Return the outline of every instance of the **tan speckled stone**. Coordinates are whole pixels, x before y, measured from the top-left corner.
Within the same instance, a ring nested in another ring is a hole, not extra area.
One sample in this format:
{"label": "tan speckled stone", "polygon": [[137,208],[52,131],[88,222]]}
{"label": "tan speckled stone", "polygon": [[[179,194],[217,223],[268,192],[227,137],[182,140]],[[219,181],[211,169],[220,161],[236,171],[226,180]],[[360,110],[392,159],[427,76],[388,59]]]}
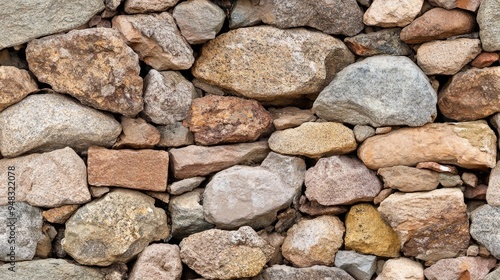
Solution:
{"label": "tan speckled stone", "polygon": [[0,66],[0,111],[4,110],[4,109],[13,104],[18,102],[30,93],[36,91],[38,87],[35,81],[30,76],[28,71],[11,66]]}

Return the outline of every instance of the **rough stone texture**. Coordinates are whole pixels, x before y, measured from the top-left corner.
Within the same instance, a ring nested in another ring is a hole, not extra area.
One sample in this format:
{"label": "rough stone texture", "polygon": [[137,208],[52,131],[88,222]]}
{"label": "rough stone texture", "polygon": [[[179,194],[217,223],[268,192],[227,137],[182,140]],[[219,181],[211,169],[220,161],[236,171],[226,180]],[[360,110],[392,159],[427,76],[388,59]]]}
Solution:
{"label": "rough stone texture", "polygon": [[91,195],[93,198],[98,197],[102,197],[102,196],[110,191],[110,188],[106,187],[100,187],[90,186],[89,190],[90,188]]}
{"label": "rough stone texture", "polygon": [[387,261],[385,263],[382,271],[375,280],[399,280],[403,279],[408,280],[424,280],[424,270],[422,266],[419,262],[414,261],[407,258],[399,258],[397,259],[390,259]]}
{"label": "rough stone texture", "polygon": [[144,62],[158,70],[174,70],[189,69],[192,65],[194,61],[193,52],[190,46],[182,36],[178,29],[174,19],[168,12],[158,14],[122,15],[112,18],[113,27],[118,29],[124,37],[126,41],[134,50]]}
{"label": "rough stone texture", "polygon": [[335,266],[340,268],[344,270],[354,277],[357,280],[371,280],[372,276],[376,271],[376,256],[359,254],[353,251],[343,251],[341,250],[336,253],[335,258]]}
{"label": "rough stone texture", "polygon": [[[32,260],[35,255],[37,244],[43,240],[42,227],[43,222],[41,212],[41,210],[26,203],[17,201],[12,205],[0,206],[0,221],[2,225],[0,228],[0,240],[3,240],[0,244],[0,261],[10,262],[11,255],[14,255],[14,261]],[[13,251],[11,249],[12,245],[15,247]],[[14,235],[14,239],[10,238]],[[13,239],[15,243],[11,243]]]}
{"label": "rough stone texture", "polygon": [[174,178],[181,179],[199,176],[204,176],[227,168],[239,164],[250,164],[259,163],[268,155],[269,151],[268,145],[264,140],[259,142],[209,147],[197,146],[193,145],[182,148],[172,149],[169,152]]}
{"label": "rough stone texture", "polygon": [[416,64],[406,57],[382,55],[368,58],[348,66],[338,73],[333,80],[320,94],[314,103],[313,110],[319,117],[327,120],[353,124],[368,124],[374,127],[398,125],[419,126],[433,121],[437,114],[436,109],[437,96],[428,79]]}
{"label": "rough stone texture", "polygon": [[356,140],[359,144],[365,140],[370,137],[375,135],[375,130],[373,127],[366,125],[357,125],[353,128],[353,132]]}
{"label": "rough stone texture", "polygon": [[48,0],[35,0],[29,1],[15,0],[3,3],[0,13],[0,26],[2,26],[2,31],[0,35],[0,49],[22,44],[36,38],[72,29],[83,25],[87,22],[95,15],[104,9],[104,4],[102,0],[87,0],[83,1],[73,0],[66,1]]}
{"label": "rough stone texture", "polygon": [[464,172],[463,174],[462,172],[461,178],[463,181],[465,185],[475,188],[478,184],[479,180],[477,176],[473,173],[468,172]]}
{"label": "rough stone texture", "polygon": [[287,107],[283,108],[269,108],[269,111],[274,119],[273,122],[274,125],[277,130],[283,130],[289,128],[297,127],[306,122],[314,122],[317,118],[311,110],[302,110],[296,107]]}
{"label": "rough stone texture", "polygon": [[[33,206],[52,208],[67,204],[81,204],[90,201],[91,197],[87,185],[87,175],[85,162],[69,147],[41,154],[35,154],[9,159],[0,159],[0,168],[5,171],[0,173],[0,205],[8,205],[8,192],[15,190],[15,196],[16,202],[26,202]],[[10,170],[9,167],[14,167],[14,170]]]}
{"label": "rough stone texture", "polygon": [[298,127],[274,132],[269,139],[269,147],[274,151],[278,153],[292,155],[301,155],[313,158],[318,158],[325,156],[339,154],[346,154],[355,150],[357,146],[352,130],[340,123],[324,122],[307,122]]}
{"label": "rough stone texture", "polygon": [[51,224],[47,223],[44,222],[42,226],[42,236],[43,234],[42,240],[38,241],[37,247],[36,248],[35,257],[38,258],[44,258],[42,259],[49,258],[52,254],[52,242],[57,234],[56,230]]}
{"label": "rough stone texture", "polygon": [[192,177],[175,182],[167,186],[167,191],[172,195],[178,195],[191,191],[199,186],[205,179],[205,177]]}
{"label": "rough stone texture", "polygon": [[395,257],[399,256],[400,246],[400,241],[397,234],[391,227],[386,224],[376,209],[369,204],[357,204],[350,209],[346,216],[345,224],[346,228],[345,241],[345,245],[346,249],[350,249],[360,253],[369,254],[385,257]]}
{"label": "rough stone texture", "polygon": [[490,273],[485,277],[485,280],[495,280],[500,279],[500,268],[498,268],[496,269]]}
{"label": "rough stone texture", "polygon": [[490,52],[483,52],[477,56],[471,63],[471,66],[478,68],[482,68],[490,66],[495,62],[499,60],[500,59],[500,55],[496,53]]}
{"label": "rough stone texture", "polygon": [[424,270],[425,277],[430,280],[445,280],[468,279],[484,279],[490,270],[494,267],[497,261],[493,258],[469,257],[457,257],[459,258],[447,259],[442,259]]}
{"label": "rough stone texture", "polygon": [[428,161],[430,162],[419,162],[416,166],[416,168],[421,169],[425,169],[435,171],[441,173],[447,173],[451,175],[454,174],[458,174],[458,168],[452,165],[445,165],[434,162]]}
{"label": "rough stone texture", "polygon": [[132,280],[153,279],[163,279],[180,280],[182,272],[182,263],[181,263],[179,247],[175,245],[167,244],[152,244],[144,249],[139,255],[133,267],[128,279]]}
{"label": "rough stone texture", "polygon": [[376,170],[382,167],[387,167],[401,165],[413,166],[420,162],[427,161],[434,161],[446,164],[454,164],[464,168],[477,169],[494,168],[496,161],[496,136],[484,120],[474,122],[450,123],[435,123],[416,128],[402,128],[386,134],[374,136],[364,141],[358,150],[358,156],[368,168]]}
{"label": "rough stone texture", "polygon": [[464,197],[470,199],[482,200],[486,200],[486,196],[488,187],[489,186],[481,184],[475,187],[465,187],[464,193]]}
{"label": "rough stone texture", "polygon": [[204,212],[203,207],[201,204],[201,194],[195,190],[172,198],[169,204],[169,211],[171,216],[172,230],[172,236],[175,238],[180,240],[192,234],[206,230],[214,227],[214,225],[207,222],[204,218]]}
{"label": "rough stone texture", "polygon": [[385,27],[402,27],[411,23],[420,11],[425,0],[374,0],[373,2],[363,15],[363,22],[367,25],[373,25]]}
{"label": "rough stone texture", "polygon": [[298,268],[282,265],[274,265],[263,270],[262,273],[251,279],[254,280],[275,280],[279,279],[298,280],[323,279],[348,280],[355,280],[348,273],[341,269],[336,267],[332,267],[317,265],[311,267],[303,268]]}
{"label": "rough stone texture", "polygon": [[440,41],[434,41],[422,44],[417,51],[417,63],[425,74],[430,75],[454,75],[464,66],[475,58],[481,51],[481,41],[477,39],[458,38],[460,39]]}
{"label": "rough stone texture", "polygon": [[473,238],[482,245],[486,247],[496,259],[500,258],[500,207],[492,206],[487,204],[477,208],[472,212],[471,217],[470,233]]}
{"label": "rough stone texture", "polygon": [[81,205],[64,205],[59,207],[50,209],[45,211],[43,211],[42,215],[44,219],[51,223],[62,224],[64,224],[70,217],[80,206]]}
{"label": "rough stone texture", "polygon": [[500,0],[482,0],[477,14],[477,21],[479,25],[480,33],[480,37],[482,42],[482,46],[485,51],[489,51],[491,52],[500,50],[500,27],[497,23],[500,19]]}
{"label": "rough stone texture", "polygon": [[62,242],[63,249],[78,262],[85,265],[105,266],[120,262],[128,262],[144,249],[149,243],[169,236],[169,228],[167,222],[167,216],[164,209],[154,207],[154,199],[137,191],[122,189],[116,189],[100,199],[92,201],[79,209],[66,223],[65,237]]}
{"label": "rough stone texture", "polygon": [[221,35],[205,44],[192,70],[193,75],[200,80],[249,98],[268,101],[298,97],[305,95],[316,94],[328,84],[336,73],[349,64],[354,63],[354,56],[341,41],[331,36],[317,32],[301,29],[283,30],[269,26],[259,26],[257,27],[240,28]]}
{"label": "rough stone texture", "polygon": [[181,249],[180,253],[182,261],[189,267],[206,279],[231,279],[255,276],[260,272],[273,253],[274,248],[258,235],[252,228],[246,226],[234,231],[226,231],[217,229],[213,229],[194,234],[182,240],[180,244]]}
{"label": "rough stone texture", "polygon": [[394,166],[392,167],[385,167],[378,169],[377,174],[381,176],[384,183],[384,187],[389,188],[396,189],[403,192],[407,192],[428,191],[433,190],[437,188],[439,184],[439,173],[433,172],[429,170],[425,170],[412,167],[404,166]]}
{"label": "rough stone texture", "polygon": [[378,209],[381,215],[391,226],[397,233],[400,239],[402,250],[405,256],[413,256],[419,259],[427,261],[435,261],[444,258],[448,258],[457,256],[459,251],[467,248],[470,238],[469,234],[468,219],[462,191],[457,188],[447,188],[434,190],[429,192],[409,193],[404,194],[400,193],[393,194],[383,201]]}
{"label": "rough stone texture", "polygon": [[374,172],[365,167],[359,159],[351,156],[333,156],[319,159],[315,166],[307,170],[305,177],[305,183],[306,187],[305,194],[309,200],[316,201],[320,204],[325,206],[338,205],[348,205],[363,201],[372,201],[375,196],[379,193],[382,187],[381,183]]}
{"label": "rough stone texture", "polygon": [[[244,225],[248,225],[254,228],[262,228],[267,226],[274,222],[278,211],[288,207],[296,193],[295,187],[288,184],[282,180],[280,176],[262,167],[235,166],[217,173],[211,180],[206,187],[203,197],[203,206],[206,220],[220,228],[229,229],[237,228]],[[233,210],[238,208],[238,212]]]}
{"label": "rough stone texture", "polygon": [[489,178],[488,186],[486,194],[486,199],[488,204],[494,206],[500,206],[500,162],[497,162],[496,166],[492,169]]}
{"label": "rough stone texture", "polygon": [[474,15],[465,11],[459,9],[447,10],[440,8],[435,8],[430,10],[418,18],[406,27],[402,29],[400,36],[401,40],[408,44],[417,44],[439,39],[445,39],[454,36],[473,32],[476,24]]}
{"label": "rough stone texture", "polygon": [[126,13],[130,14],[134,14],[141,13],[139,14],[154,12],[159,12],[164,11],[176,5],[179,0],[124,0],[124,9]]}
{"label": "rough stone texture", "polygon": [[8,108],[0,113],[0,149],[4,157],[14,157],[27,152],[37,152],[50,151],[68,146],[78,151],[86,150],[90,145],[111,146],[121,132],[121,125],[111,116],[80,104],[68,97],[57,94],[37,94],[28,96],[18,103]]}
{"label": "rough stone texture", "polygon": [[336,215],[347,212],[349,207],[345,206],[323,206],[316,202],[307,200],[306,196],[302,195],[299,200],[299,211],[303,213],[305,213],[312,216],[327,215]]}
{"label": "rough stone texture", "polygon": [[113,146],[113,148],[131,148],[142,149],[153,148],[160,140],[160,132],[153,126],[147,123],[144,119],[140,118],[135,118],[135,119],[123,116],[121,118],[122,132],[117,141]]}
{"label": "rough stone texture", "polygon": [[433,5],[437,6],[442,7],[449,10],[456,8],[458,8],[475,12],[478,8],[481,2],[481,0],[429,0],[429,2]]}
{"label": "rough stone texture", "polygon": [[260,14],[260,10],[258,6],[259,2],[254,4],[254,0],[239,0],[234,3],[229,16],[229,28],[232,29],[251,26],[259,24],[261,21]]}
{"label": "rough stone texture", "polygon": [[208,0],[189,0],[176,5],[173,11],[173,16],[184,38],[191,44],[201,44],[216,37],[217,33],[221,30],[225,20],[225,14],[223,10],[214,3]]}
{"label": "rough stone texture", "polygon": [[365,57],[370,56],[387,54],[385,55],[401,55],[405,56],[409,55],[413,52],[410,47],[400,40],[400,36],[401,28],[392,28],[390,29],[383,29],[379,31],[365,34],[360,34],[353,37],[349,37],[343,40],[348,48],[357,55]]}
{"label": "rough stone texture", "polygon": [[250,100],[236,97],[210,95],[193,100],[187,117],[184,123],[194,135],[195,143],[203,145],[211,145],[225,143],[233,143],[248,142],[257,140],[261,135],[269,133],[273,127],[273,120],[271,114],[265,110],[260,103],[254,100]]}
{"label": "rough stone texture", "polygon": [[75,30],[65,34],[49,36],[41,39],[30,41],[26,50],[26,56],[31,70],[37,77],[39,81],[50,84],[55,91],[70,94],[84,104],[99,109],[113,112],[128,116],[134,116],[143,109],[142,92],[143,81],[139,74],[140,68],[137,54],[126,45],[118,31],[110,28],[90,28],[92,29]]}
{"label": "rough stone texture", "polygon": [[335,254],[342,245],[343,241],[342,239],[345,229],[343,224],[337,216],[321,216],[311,219],[305,219],[300,221],[290,228],[284,241],[282,247],[282,252],[283,256],[297,267],[309,267],[315,265],[325,265],[329,266],[333,264]]}
{"label": "rough stone texture", "polygon": [[263,22],[281,28],[287,28],[304,26],[308,26],[322,31],[328,34],[340,34],[348,36],[352,36],[358,34],[363,28],[362,15],[364,14],[357,4],[355,0],[342,1],[338,0],[330,1],[311,1],[289,0],[284,1],[280,0],[264,0],[259,3],[261,11],[260,16]]}
{"label": "rough stone texture", "polygon": [[0,111],[2,111],[6,108],[20,101],[30,93],[38,90],[38,86],[31,76],[30,76],[28,71],[11,66],[0,66]]}
{"label": "rough stone texture", "polygon": [[450,83],[445,86],[441,91],[439,95],[438,105],[440,110],[446,117],[461,121],[467,121],[481,119],[500,111],[500,66],[481,69],[472,68],[459,73],[453,76]]}
{"label": "rough stone texture", "polygon": [[88,169],[88,181],[90,185],[97,186],[112,186],[154,191],[166,191],[167,183],[169,161],[169,157],[167,151],[146,150],[148,149],[138,150],[111,150],[100,147],[90,147],[88,151],[88,157],[87,161]]}
{"label": "rough stone texture", "polygon": [[189,129],[183,126],[181,122],[176,122],[170,125],[160,126],[156,126],[160,133],[160,142],[156,145],[162,147],[177,147],[190,145],[194,144],[194,138],[193,134],[189,130]]}

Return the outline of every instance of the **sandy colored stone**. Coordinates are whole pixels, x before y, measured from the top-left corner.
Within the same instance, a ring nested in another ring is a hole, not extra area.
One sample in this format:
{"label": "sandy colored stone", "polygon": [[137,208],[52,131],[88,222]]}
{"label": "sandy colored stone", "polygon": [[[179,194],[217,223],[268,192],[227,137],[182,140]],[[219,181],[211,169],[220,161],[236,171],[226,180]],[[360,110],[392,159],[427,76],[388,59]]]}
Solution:
{"label": "sandy colored stone", "polygon": [[342,239],[345,229],[343,223],[335,216],[322,216],[311,219],[305,219],[300,221],[287,231],[287,235],[282,246],[282,255],[295,266],[300,267],[309,267],[315,265],[324,265],[328,266],[333,264],[335,254],[342,245],[343,241]]}
{"label": "sandy colored stone", "polygon": [[390,259],[384,264],[382,272],[374,280],[399,280],[403,279],[408,280],[424,280],[424,270],[422,265],[418,262],[411,260],[407,258],[400,258],[396,259]]}
{"label": "sandy colored stone", "polygon": [[477,13],[477,17],[476,19],[479,25],[479,34],[482,42],[482,46],[484,50],[489,52],[500,51],[500,27],[497,23],[500,19],[500,0],[481,0],[481,4]]}
{"label": "sandy colored stone", "polygon": [[391,227],[386,224],[376,209],[368,203],[353,205],[347,214],[345,222],[346,232],[344,240],[346,249],[354,250],[361,253],[374,255],[384,257],[398,257],[400,249],[400,242],[397,234]]}
{"label": "sandy colored stone", "polygon": [[180,254],[182,262],[206,279],[231,279],[255,276],[260,272],[268,260],[271,258],[274,248],[258,235],[252,228],[246,226],[234,231],[226,231],[217,229],[213,229],[194,234],[188,237],[183,239],[179,246],[181,249]]}
{"label": "sandy colored stone", "polygon": [[122,148],[129,148],[142,149],[153,148],[160,140],[160,132],[153,126],[147,123],[144,119],[140,118],[135,118],[135,119],[123,116],[121,118],[122,132],[117,141],[113,146],[113,148],[121,149]]}
{"label": "sandy colored stone", "polygon": [[88,169],[88,184],[96,186],[113,186],[143,190],[158,191],[166,191],[169,161],[169,157],[166,151],[149,150],[145,149],[141,150],[111,150],[100,147],[91,147],[88,151],[88,157],[87,161]]}
{"label": "sandy colored stone", "polygon": [[49,258],[52,254],[52,242],[57,234],[56,230],[51,224],[44,222],[42,226],[42,230],[43,238],[42,240],[38,242],[36,250],[35,257],[44,259]]}
{"label": "sandy colored stone", "polygon": [[446,164],[452,164],[471,169],[482,169],[495,167],[496,158],[496,136],[484,120],[473,122],[449,123],[433,123],[415,128],[402,128],[383,135],[374,136],[364,141],[358,149],[358,156],[368,168],[376,170],[382,167],[388,167],[400,165],[413,166],[420,162],[427,161],[434,161]]}
{"label": "sandy colored stone", "polygon": [[65,223],[67,219],[69,219],[72,214],[76,212],[76,210],[81,206],[79,205],[64,205],[59,207],[50,209],[42,212],[42,215],[44,219],[51,223],[61,224]]}
{"label": "sandy colored stone", "polygon": [[274,119],[273,122],[274,125],[277,130],[282,130],[299,126],[303,123],[308,122],[314,122],[317,118],[311,110],[303,110],[296,107],[287,107],[283,108],[269,108],[269,111]]}
{"label": "sandy colored stone", "polygon": [[401,28],[391,28],[389,29],[382,29],[382,30],[365,34],[364,33],[351,37],[345,38],[344,41],[348,48],[357,55],[365,57],[370,56],[386,54],[387,55],[401,55],[405,56],[411,54],[412,51],[408,45],[401,41],[400,36]]}
{"label": "sandy colored stone", "polygon": [[478,184],[479,180],[477,176],[473,173],[469,172],[463,172],[461,176],[462,179],[465,185],[475,188]]}
{"label": "sandy colored stone", "polygon": [[173,149],[169,150],[169,153],[174,177],[178,179],[200,176],[204,176],[227,168],[235,165],[260,163],[269,153],[269,148],[266,141],[259,141],[259,142],[217,146],[209,147],[197,146],[193,145],[182,148]]}
{"label": "sandy colored stone", "polygon": [[417,15],[419,13],[424,2],[423,0],[374,0],[363,16],[363,22],[367,25],[374,25],[384,27],[402,27],[407,25],[412,22]]}
{"label": "sandy colored stone", "polygon": [[466,11],[460,10],[461,9],[446,10],[442,8],[435,8],[428,11],[416,19],[409,25],[402,29],[400,36],[401,40],[408,44],[417,44],[439,39],[445,39],[457,35],[465,34],[473,32],[476,25],[474,15]]}
{"label": "sandy colored stone", "polygon": [[500,111],[500,66],[479,69],[474,68],[458,73],[452,77],[450,82],[439,92],[438,105],[440,110],[446,117],[460,121],[470,121],[484,118]]}
{"label": "sandy colored stone", "polygon": [[0,66],[0,112],[11,105],[16,103],[20,101],[30,93],[38,90],[38,86],[31,76],[30,76],[28,71],[11,66]]}
{"label": "sandy colored stone", "polygon": [[478,39],[473,39],[461,38],[457,39],[440,41],[434,41],[425,43],[420,46],[417,51],[417,63],[425,74],[430,75],[454,75],[477,56],[481,51],[481,41]]}
{"label": "sandy colored stone", "polygon": [[500,58],[499,54],[492,52],[483,52],[477,56],[471,63],[471,66],[478,68],[482,68],[487,67],[499,60]]}
{"label": "sandy colored stone", "polygon": [[195,77],[211,84],[245,97],[263,101],[278,101],[282,99],[296,98],[317,93],[328,84],[336,73],[349,64],[354,63],[354,57],[341,41],[331,36],[317,32],[301,29],[282,30],[271,26],[259,26],[235,29],[221,35],[205,44],[202,49],[201,54],[192,68],[192,72]]}
{"label": "sandy colored stone", "polygon": [[452,165],[445,165],[434,162],[426,161],[428,162],[419,162],[416,166],[416,168],[421,169],[426,169],[434,171],[441,173],[445,173],[454,174],[454,175],[458,174],[458,168]]}
{"label": "sandy colored stone", "polygon": [[281,279],[300,280],[323,279],[348,280],[354,280],[355,278],[351,277],[348,273],[341,269],[336,267],[332,267],[320,265],[316,265],[309,267],[303,268],[299,268],[283,265],[274,265],[264,269],[262,273],[251,279],[254,280],[268,280]]}
{"label": "sandy colored stone", "polygon": [[274,152],[291,155],[300,155],[315,158],[338,154],[346,154],[356,150],[357,144],[353,132],[341,123],[325,122],[307,122],[298,127],[274,132],[269,139],[269,146]]}
{"label": "sandy colored stone", "polygon": [[216,37],[217,33],[219,33],[222,28],[225,21],[225,14],[223,10],[213,2],[208,0],[189,0],[176,5],[173,11],[173,16],[184,38],[191,44],[201,44]]}
{"label": "sandy colored stone", "polygon": [[459,258],[441,259],[431,266],[425,269],[424,273],[427,279],[432,280],[445,280],[468,279],[484,279],[490,270],[495,267],[496,261],[494,258],[468,257],[457,257]]}
{"label": "sandy colored stone", "polygon": [[138,56],[131,48],[127,46],[117,30],[109,28],[90,28],[92,29],[75,30],[59,35],[54,35],[31,41],[26,49],[26,55],[31,71],[35,74],[39,81],[50,84],[55,91],[68,94],[76,98],[84,104],[99,109],[117,113],[128,116],[134,116],[143,109],[142,90],[143,82],[139,74],[140,70]]}
{"label": "sandy colored stone", "polygon": [[403,192],[407,192],[428,191],[433,190],[437,188],[439,184],[439,174],[435,172],[428,170],[424,170],[406,166],[395,166],[391,167],[385,167],[378,169],[377,174],[381,176],[384,182],[384,187],[389,188],[396,189]]}
{"label": "sandy colored stone", "polygon": [[194,135],[194,139],[197,144],[206,145],[212,145],[224,143],[235,143],[255,141],[261,136],[270,132],[273,127],[273,120],[271,114],[258,102],[254,100],[250,100],[237,97],[209,95],[204,97],[193,100],[187,118],[183,123]]}
{"label": "sandy colored stone", "polygon": [[374,199],[373,202],[375,205],[379,205],[379,204],[393,193],[394,193],[394,190],[389,188],[384,188],[386,189],[382,189],[379,193]]}
{"label": "sandy colored stone", "polygon": [[156,126],[160,133],[160,140],[157,146],[162,147],[176,147],[192,145],[194,144],[194,138],[193,134],[189,130],[189,129],[183,126],[181,122],[175,122],[175,123],[163,126]]}
{"label": "sandy colored stone", "polygon": [[193,191],[177,196],[173,197],[168,206],[168,208],[170,215],[172,227],[172,236],[177,239],[180,240],[190,235],[210,229],[214,227],[214,225],[206,221],[204,217],[204,212],[202,204],[202,194],[197,191]]}
{"label": "sandy colored stone", "polygon": [[402,250],[405,256],[410,256],[427,261],[435,261],[444,258],[456,257],[461,250],[465,250],[468,246],[470,237],[469,232],[468,219],[462,191],[457,188],[445,188],[427,192],[407,193],[395,193],[390,196],[381,203],[378,209],[381,215],[397,233],[400,239]]}
{"label": "sandy colored stone", "polygon": [[192,65],[194,61],[193,52],[190,46],[182,36],[178,29],[174,19],[168,12],[157,14],[120,15],[113,18],[112,23],[114,28],[118,29],[126,41],[134,50],[144,62],[158,70],[174,70],[189,69]]}
{"label": "sandy colored stone", "polygon": [[180,253],[178,245],[164,244],[151,244],[140,253],[131,271],[128,279],[132,280],[153,279],[161,279],[180,280],[182,272],[182,264],[180,258]]}
{"label": "sandy colored stone", "polygon": [[161,12],[166,10],[176,5],[179,0],[124,0],[124,11],[129,14],[139,14],[155,12]]}
{"label": "sandy colored stone", "polygon": [[496,166],[492,169],[489,178],[488,186],[486,194],[486,199],[488,204],[494,206],[500,206],[500,162],[497,162]]}
{"label": "sandy colored stone", "polygon": [[429,0],[429,1],[432,5],[442,7],[449,10],[456,8],[458,8],[474,12],[477,10],[481,2],[481,0]]}

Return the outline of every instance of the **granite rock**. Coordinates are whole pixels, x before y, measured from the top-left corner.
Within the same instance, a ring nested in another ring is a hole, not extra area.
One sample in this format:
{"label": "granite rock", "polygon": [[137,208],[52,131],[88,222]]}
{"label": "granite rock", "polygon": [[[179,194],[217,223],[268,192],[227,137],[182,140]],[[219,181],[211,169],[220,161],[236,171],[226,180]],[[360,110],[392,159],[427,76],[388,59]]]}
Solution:
{"label": "granite rock", "polygon": [[135,118],[135,119],[123,116],[121,118],[122,133],[113,147],[118,149],[123,148],[129,148],[142,149],[153,148],[160,140],[160,132],[152,125],[147,123],[144,119],[140,118]]}
{"label": "granite rock", "polygon": [[376,256],[359,254],[353,251],[343,251],[341,250],[336,253],[335,258],[335,266],[340,268],[344,270],[354,277],[357,280],[371,280],[373,275],[376,271],[376,262],[377,258]]}
{"label": "granite rock", "polygon": [[442,7],[449,10],[456,8],[458,8],[474,12],[477,10],[481,2],[481,0],[429,0],[429,1],[432,5]]}
{"label": "granite rock", "polygon": [[471,214],[471,218],[470,233],[472,237],[481,245],[485,246],[491,253],[496,259],[500,258],[500,212],[500,207],[490,205],[486,204],[481,206],[474,210]]}
{"label": "granite rock", "polygon": [[274,265],[263,270],[262,273],[251,279],[254,280],[274,280],[278,279],[299,280],[322,279],[349,280],[355,280],[348,273],[341,269],[336,267],[332,267],[317,265],[305,268],[297,268],[289,266],[281,265]]}
{"label": "granite rock", "polygon": [[129,14],[141,14],[155,12],[161,12],[175,6],[179,0],[124,0],[124,11]]}
{"label": "granite rock", "polygon": [[30,75],[28,71],[11,66],[0,66],[0,111],[2,111],[6,108],[20,101],[29,94],[38,90],[38,86]]}
{"label": "granite rock", "polygon": [[205,177],[191,177],[193,178],[189,178],[178,181],[172,183],[167,186],[167,191],[172,195],[180,195],[184,193],[189,192],[198,187],[205,179]]}
{"label": "granite rock", "polygon": [[233,29],[252,26],[261,23],[260,10],[257,2],[255,5],[253,0],[239,0],[234,3],[229,16],[229,28]]}
{"label": "granite rock", "polygon": [[382,30],[365,34],[360,34],[353,37],[344,38],[344,42],[348,48],[357,55],[364,57],[378,55],[400,55],[405,56],[409,55],[413,52],[410,47],[400,40],[400,36],[401,28],[391,28],[389,29],[382,29]]}
{"label": "granite rock", "polygon": [[192,234],[213,228],[215,226],[207,222],[204,218],[204,210],[201,201],[202,197],[200,193],[196,191],[192,191],[172,198],[168,207],[170,213],[172,226],[172,236],[175,238],[180,240]]}
{"label": "granite rock", "polygon": [[444,280],[467,279],[484,279],[490,270],[495,267],[496,261],[494,258],[470,257],[457,257],[459,258],[445,259],[441,259],[431,266],[425,269],[424,273],[427,279],[432,280]]}
{"label": "granite rock", "polygon": [[483,50],[491,52],[500,50],[500,27],[497,23],[500,19],[500,0],[482,0],[479,9],[477,13],[477,21],[479,25],[480,34]]}
{"label": "granite rock", "polygon": [[422,266],[419,262],[414,261],[407,258],[399,258],[397,259],[390,259],[384,264],[382,272],[378,276],[375,280],[399,280],[403,279],[408,280],[424,280],[424,270]]}
{"label": "granite rock", "polygon": [[356,141],[359,143],[363,142],[365,140],[370,137],[375,135],[376,130],[372,127],[367,125],[355,125],[355,128],[354,126],[353,131]]}
{"label": "granite rock", "polygon": [[180,280],[182,272],[182,263],[181,263],[179,247],[175,245],[167,244],[152,244],[147,247],[139,254],[128,279],[132,280],[151,279],[161,279]]}
{"label": "granite rock", "polygon": [[374,0],[363,16],[363,22],[367,25],[374,25],[384,27],[403,27],[412,22],[420,11],[425,0]]}
{"label": "granite rock", "polygon": [[306,122],[314,122],[317,118],[311,110],[302,110],[296,107],[286,107],[284,108],[269,108],[269,112],[270,112],[273,118],[273,124],[277,130],[282,130],[299,126]]}
{"label": "granite rock", "polygon": [[194,144],[194,138],[193,134],[189,130],[189,129],[183,126],[181,122],[175,122],[175,123],[163,126],[156,126],[160,133],[160,140],[157,146],[162,147],[178,147],[192,145]]}

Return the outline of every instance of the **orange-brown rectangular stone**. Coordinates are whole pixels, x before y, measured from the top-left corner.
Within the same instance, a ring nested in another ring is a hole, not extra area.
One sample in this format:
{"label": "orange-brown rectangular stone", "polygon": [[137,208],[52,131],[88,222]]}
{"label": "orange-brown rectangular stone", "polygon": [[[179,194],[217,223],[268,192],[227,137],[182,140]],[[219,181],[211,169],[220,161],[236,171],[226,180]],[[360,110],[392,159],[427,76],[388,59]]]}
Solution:
{"label": "orange-brown rectangular stone", "polygon": [[169,158],[167,151],[147,150],[112,150],[100,147],[90,147],[88,151],[88,184],[95,186],[112,186],[143,190],[158,191],[166,191],[168,175]]}

